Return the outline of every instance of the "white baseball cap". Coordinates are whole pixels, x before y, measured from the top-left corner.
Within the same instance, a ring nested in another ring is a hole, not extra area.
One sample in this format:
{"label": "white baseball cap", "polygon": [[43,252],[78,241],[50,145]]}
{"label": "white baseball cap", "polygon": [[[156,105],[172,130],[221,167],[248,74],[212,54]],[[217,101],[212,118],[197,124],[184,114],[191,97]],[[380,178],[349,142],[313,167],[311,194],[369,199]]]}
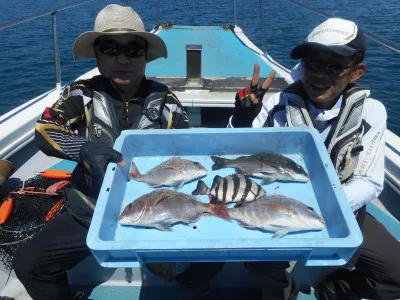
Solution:
{"label": "white baseball cap", "polygon": [[350,56],[358,52],[365,52],[365,38],[362,32],[354,22],[337,18],[330,18],[319,25],[309,34],[305,42],[299,45],[293,49],[290,55],[292,59],[298,59],[302,58],[312,51],[323,49],[327,49],[341,56]]}

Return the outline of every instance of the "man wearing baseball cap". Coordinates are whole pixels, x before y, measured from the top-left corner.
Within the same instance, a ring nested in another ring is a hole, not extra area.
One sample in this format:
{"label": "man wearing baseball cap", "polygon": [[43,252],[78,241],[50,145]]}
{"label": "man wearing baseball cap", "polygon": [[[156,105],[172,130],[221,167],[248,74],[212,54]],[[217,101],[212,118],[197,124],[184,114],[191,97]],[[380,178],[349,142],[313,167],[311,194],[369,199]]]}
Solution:
{"label": "man wearing baseball cap", "polygon": [[35,144],[47,155],[78,162],[71,179],[71,185],[65,189],[65,199],[67,211],[62,212],[31,239],[19,248],[14,259],[14,271],[33,300],[56,300],[79,299],[83,297],[81,292],[73,293],[70,289],[66,272],[91,254],[86,244],[86,237],[93,212],[108,163],[115,162],[124,165],[122,154],[112,148],[121,131],[127,129],[170,129],[189,128],[190,124],[183,107],[174,94],[163,84],[145,78],[146,64],[154,60],[167,57],[167,49],[163,40],[157,35],[145,31],[143,22],[137,13],[130,7],[112,4],[99,11],[95,21],[94,30],[83,33],[76,40],[73,47],[74,60],[85,58],[96,58],[99,75],[89,79],[77,81],[66,87],[54,105],[45,109],[35,128]]}
{"label": "man wearing baseball cap", "polygon": [[[366,48],[364,35],[355,23],[344,19],[331,18],[316,27],[308,36],[305,42],[294,48],[291,53],[292,59],[301,59],[301,63],[291,72],[295,82],[282,92],[273,95],[268,99],[262,100],[274,77],[274,70],[262,85],[258,87],[260,69],[259,65],[255,65],[251,86],[237,93],[234,112],[229,122],[229,127],[265,127],[308,126],[317,129],[321,134],[349,202],[355,214],[363,235],[363,243],[348,264],[328,274],[315,286],[315,294],[318,299],[400,299],[400,244],[378,221],[365,210],[366,204],[379,196],[383,188],[384,176],[384,134],[386,127],[386,109],[380,102],[369,97],[370,93],[368,88],[356,84],[357,80],[366,73],[366,66],[363,62]],[[262,288],[264,299],[296,299],[299,287],[286,270],[289,266],[289,262],[248,262],[244,264]]]}

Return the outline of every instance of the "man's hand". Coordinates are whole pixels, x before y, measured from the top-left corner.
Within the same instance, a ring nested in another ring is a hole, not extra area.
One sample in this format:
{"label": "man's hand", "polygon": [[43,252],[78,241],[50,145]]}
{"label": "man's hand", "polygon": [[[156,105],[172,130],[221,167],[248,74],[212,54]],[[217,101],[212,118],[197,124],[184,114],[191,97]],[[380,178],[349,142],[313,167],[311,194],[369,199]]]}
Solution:
{"label": "man's hand", "polygon": [[86,142],[81,148],[79,153],[81,161],[85,167],[92,175],[96,179],[101,181],[104,177],[105,173],[108,163],[113,162],[117,163],[122,166],[126,164],[124,160],[121,153],[109,147],[99,143],[90,142]]}
{"label": "man's hand", "polygon": [[262,99],[264,95],[268,90],[274,79],[276,74],[275,70],[271,71],[268,77],[260,87],[258,86],[260,79],[260,66],[257,62],[254,66],[254,69],[250,88],[246,88],[240,91],[236,94],[235,101],[235,108],[232,120],[232,125],[235,127],[251,127],[251,125],[256,116],[260,113],[262,106]]}

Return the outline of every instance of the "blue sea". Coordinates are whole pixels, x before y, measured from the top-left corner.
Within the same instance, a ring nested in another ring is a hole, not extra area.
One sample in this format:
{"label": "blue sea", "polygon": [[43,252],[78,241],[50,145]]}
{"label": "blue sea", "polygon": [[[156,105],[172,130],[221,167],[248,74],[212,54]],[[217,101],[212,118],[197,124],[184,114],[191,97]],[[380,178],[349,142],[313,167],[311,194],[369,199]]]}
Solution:
{"label": "blue sea", "polygon": [[[27,101],[55,87],[55,69],[53,59],[54,55],[51,20],[50,15],[0,31],[0,116]],[[289,58],[289,53],[294,46],[302,41],[313,28],[325,18],[282,0],[270,1],[264,0],[266,47],[269,55],[289,69],[298,62]],[[331,1],[311,0],[297,0],[334,16],[353,20],[367,30],[389,40],[400,43],[400,0],[335,0]],[[400,136],[400,87],[398,81],[400,77],[400,54],[368,39],[366,60],[368,71],[359,83],[368,85],[371,89],[373,97],[384,103],[388,112],[388,128]],[[62,82],[64,84],[73,80],[79,75],[95,67],[95,61],[90,59],[74,62],[72,56],[72,46],[75,39],[82,32],[93,29],[95,16],[105,5],[112,3],[125,4],[125,1],[110,1],[100,0],[91,2],[57,13],[58,29],[59,29]],[[233,23],[233,0],[176,0],[172,1],[160,0],[160,22],[169,22],[177,24],[200,24],[205,25]],[[8,0],[0,1],[1,23],[21,18],[73,2],[65,0]],[[260,5],[258,0],[236,0],[237,23],[258,47],[263,48],[262,37],[260,33]],[[148,31],[156,22],[156,0],[131,1],[131,6],[140,14]]]}

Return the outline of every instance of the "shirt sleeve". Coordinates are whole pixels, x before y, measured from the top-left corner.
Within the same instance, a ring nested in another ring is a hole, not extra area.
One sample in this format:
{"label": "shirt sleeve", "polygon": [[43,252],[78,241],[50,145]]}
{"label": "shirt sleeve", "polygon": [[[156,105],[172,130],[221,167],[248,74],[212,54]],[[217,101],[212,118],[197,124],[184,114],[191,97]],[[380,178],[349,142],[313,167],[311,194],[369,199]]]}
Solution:
{"label": "shirt sleeve", "polygon": [[66,88],[52,107],[47,107],[35,126],[35,142],[39,149],[47,155],[79,162],[79,152],[82,145],[86,142],[86,138],[79,135],[75,131],[80,125],[86,125],[85,109],[84,102],[88,92],[84,86],[80,84],[74,84]]}
{"label": "shirt sleeve", "polygon": [[367,123],[369,121],[371,127],[367,133],[363,136],[362,141],[363,150],[360,154],[353,176],[343,185],[344,191],[354,212],[379,196],[383,189],[384,180],[385,140],[386,121],[387,117],[386,111],[383,105],[376,101],[376,105],[370,110],[374,113],[372,121],[366,119]]}

